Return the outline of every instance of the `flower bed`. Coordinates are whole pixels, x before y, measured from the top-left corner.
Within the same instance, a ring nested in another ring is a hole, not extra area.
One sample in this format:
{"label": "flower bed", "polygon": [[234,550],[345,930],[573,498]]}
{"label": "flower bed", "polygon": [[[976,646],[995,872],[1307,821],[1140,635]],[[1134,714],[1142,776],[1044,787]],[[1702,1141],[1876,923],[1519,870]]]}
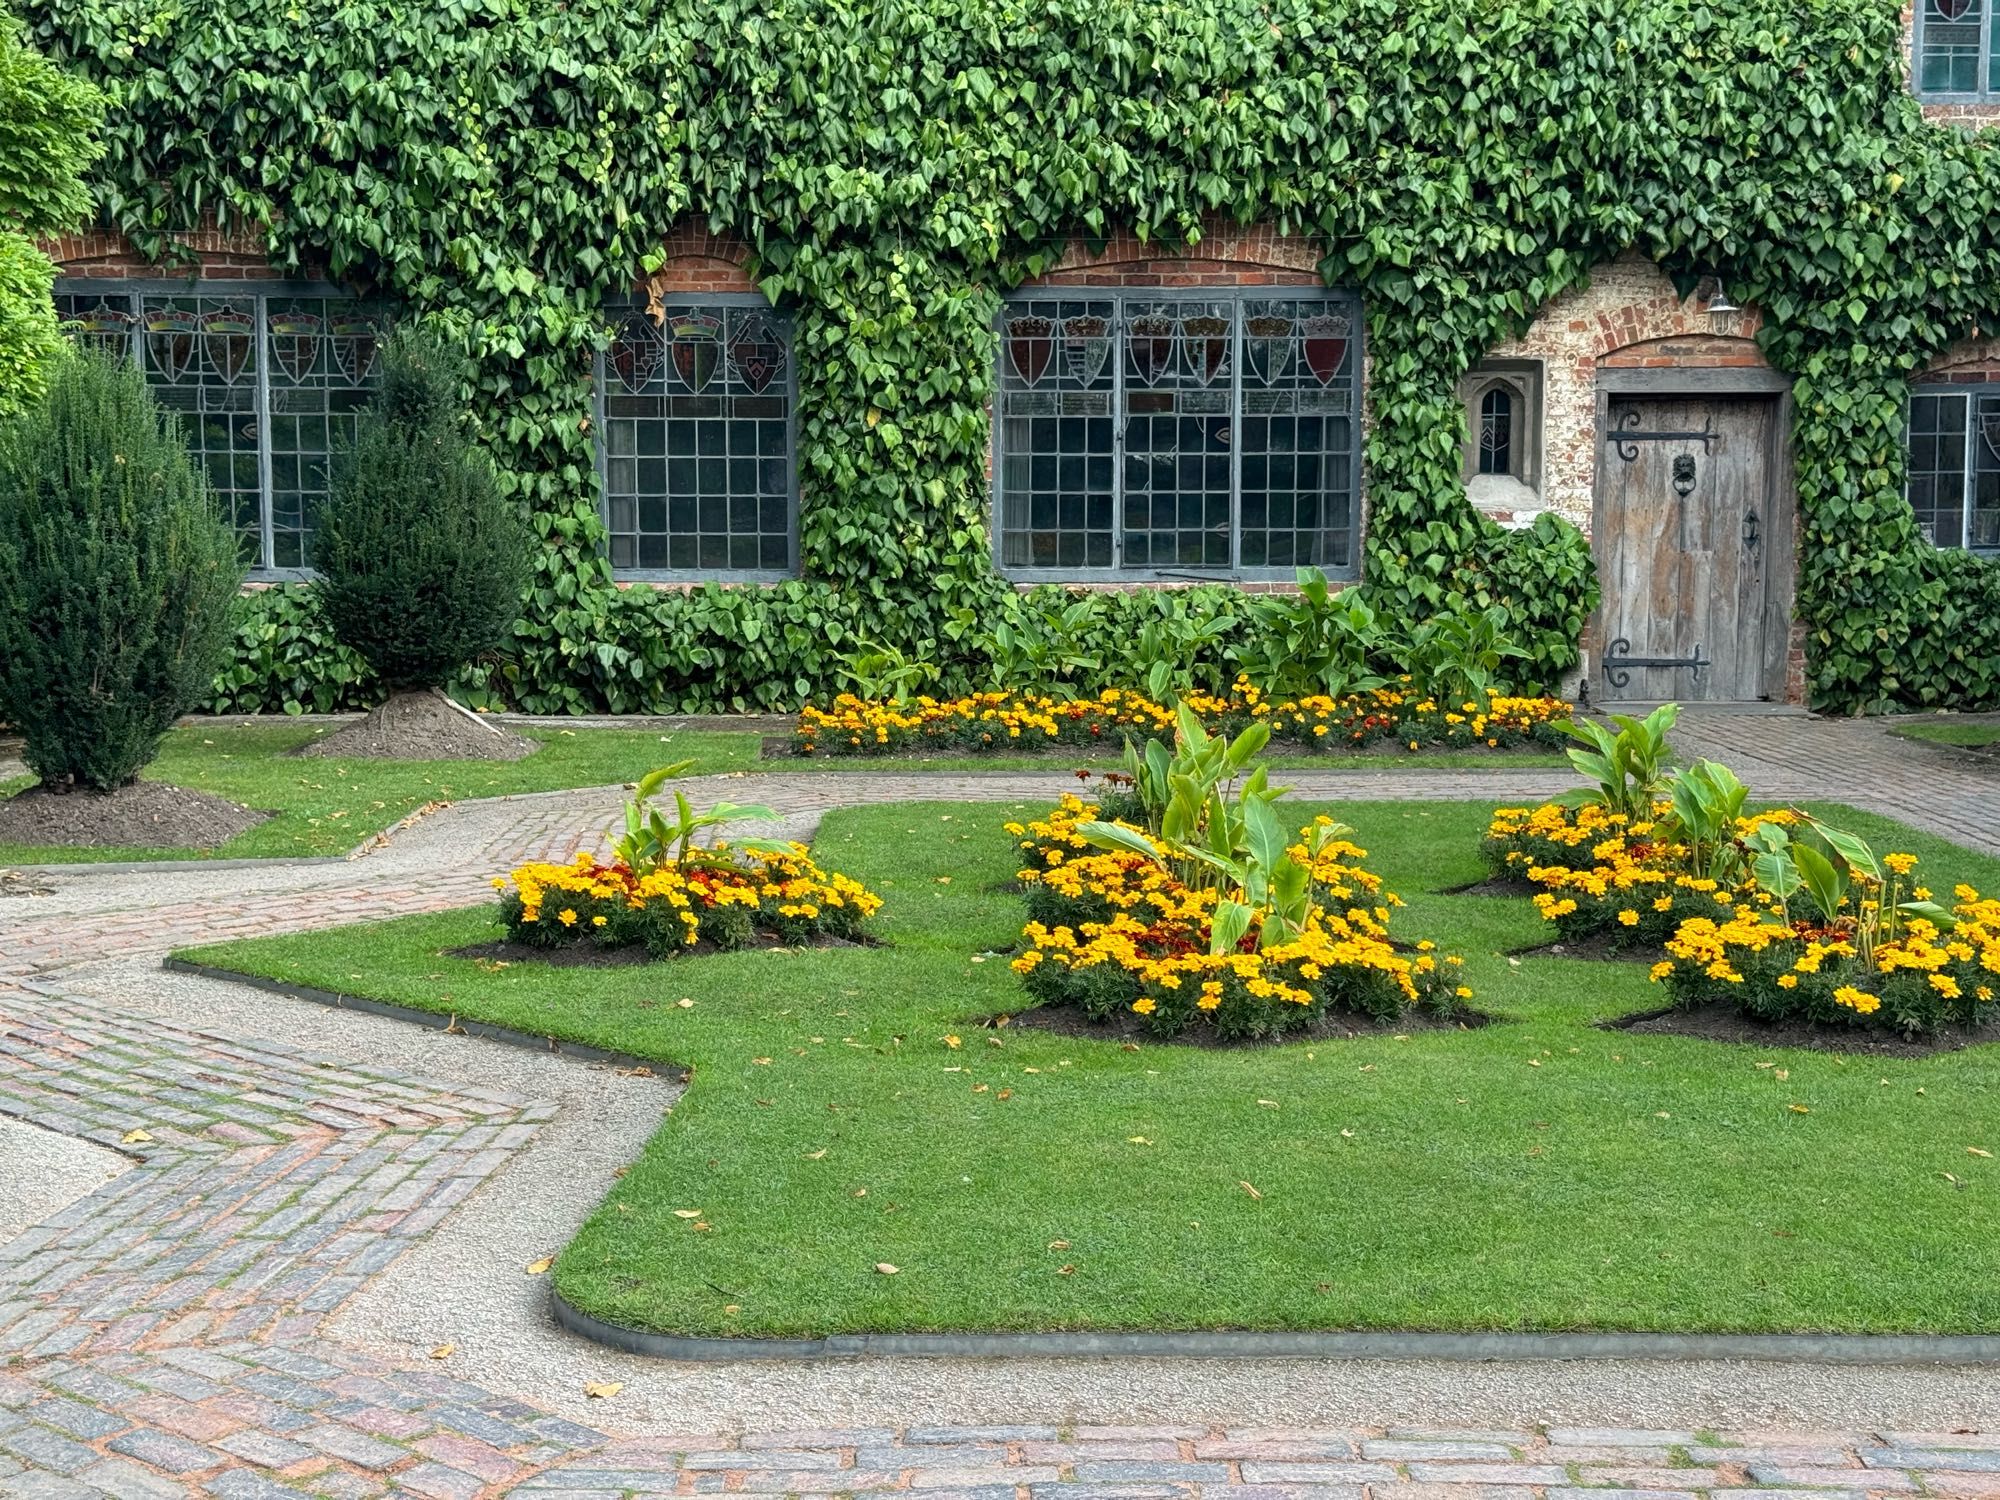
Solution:
{"label": "flower bed", "polygon": [[1720,877],[1690,873],[1692,851],[1672,834],[1671,808],[1660,801],[1649,818],[1635,820],[1596,804],[1498,809],[1491,822],[1484,849],[1497,868],[1533,883],[1535,907],[1567,942],[1605,933],[1617,947],[1662,951],[1650,974],[1682,1009],[1721,1003],[1759,1021],[1883,1029],[1916,1036],[1953,1028],[1976,1030],[2000,1020],[2000,903],[1960,884],[1951,909],[1931,904],[1931,891],[1911,878],[1917,859],[1906,852],[1875,857],[1865,844],[1794,811],[1776,810],[1733,819]]}
{"label": "flower bed", "polygon": [[760,935],[785,944],[861,937],[863,923],[880,908],[882,899],[848,876],[821,871],[802,843],[744,852],[719,842],[640,874],[620,859],[602,863],[586,852],[567,864],[529,863],[492,882],[501,892],[502,917],[514,942],[545,949],[588,943],[612,949],[642,945],[656,958],[666,958],[701,944],[723,950],[741,947]]}
{"label": "flower bed", "polygon": [[[1533,808],[1498,808],[1490,824],[1483,851],[1498,873],[1516,876],[1537,887],[1533,903],[1565,943],[1605,934],[1618,946],[1659,949],[1688,916],[1727,917],[1741,900],[1756,898],[1757,888],[1745,867],[1731,880],[1689,873],[1689,850],[1661,831],[1670,808],[1656,802],[1651,819],[1634,820],[1592,802],[1578,806],[1550,803]],[[1748,839],[1761,825],[1791,826],[1797,815],[1780,810],[1735,820],[1737,839]]]}
{"label": "flower bed", "polygon": [[1461,959],[1438,955],[1428,941],[1400,952],[1387,933],[1390,909],[1401,904],[1362,863],[1366,851],[1331,833],[1331,820],[1320,818],[1286,854],[1309,870],[1315,901],[1295,940],[1261,947],[1263,913],[1227,952],[1211,952],[1211,921],[1224,891],[1187,887],[1159,863],[1136,853],[1097,851],[1076,830],[1100,815],[1100,808],[1071,794],[1043,820],[1006,825],[1019,840],[1030,919],[1014,967],[1039,1005],[1075,1007],[1095,1021],[1136,1013],[1159,1035],[1174,1036],[1201,1025],[1222,1038],[1263,1038],[1304,1027],[1332,1011],[1392,1020],[1414,1006],[1439,1017],[1457,1013],[1473,993],[1456,977]]}
{"label": "flower bed", "polygon": [[1763,1021],[1804,1020],[1823,1025],[1872,1025],[1916,1035],[1957,1027],[1975,1031],[2000,1019],[2000,903],[1963,884],[1955,888],[1956,904],[1938,920],[1897,912],[1919,889],[1908,882],[1915,858],[1894,853],[1885,859],[1891,872],[1882,884],[1863,896],[1851,917],[1831,924],[1793,917],[1781,909],[1743,910],[1720,922],[1706,917],[1686,919],[1666,944],[1667,958],[1653,966],[1652,978],[1665,984],[1678,1006],[1696,1005],[1723,998]]}
{"label": "flower bed", "polygon": [[[901,754],[912,750],[947,750],[977,753],[1094,744],[1120,745],[1129,730],[1141,736],[1172,731],[1174,711],[1136,692],[1110,688],[1093,699],[1059,700],[1045,696],[991,692],[944,700],[919,696],[902,703],[841,695],[827,709],[809,705],[801,711],[793,735],[793,749],[799,755]],[[1229,696],[1191,695],[1184,700],[1210,729],[1230,735],[1255,722],[1269,726],[1272,745],[1303,751],[1386,749],[1552,748],[1564,740],[1560,727],[1573,708],[1561,699],[1494,696],[1484,709],[1472,702],[1449,706],[1400,686],[1345,696],[1274,700],[1240,679]]]}

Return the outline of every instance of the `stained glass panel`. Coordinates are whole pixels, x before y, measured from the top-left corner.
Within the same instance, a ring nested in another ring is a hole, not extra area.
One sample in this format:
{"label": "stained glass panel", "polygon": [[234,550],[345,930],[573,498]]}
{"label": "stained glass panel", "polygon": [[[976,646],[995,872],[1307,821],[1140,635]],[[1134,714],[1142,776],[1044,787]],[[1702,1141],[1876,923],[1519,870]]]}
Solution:
{"label": "stained glass panel", "polygon": [[1238,568],[1283,573],[1308,562],[1339,570],[1351,566],[1353,550],[1352,448],[1356,400],[1352,301],[1333,295],[1248,296],[1221,290],[1183,297],[1141,293],[1040,293],[1010,301],[1000,315],[995,463],[1001,564],[1025,570],[1215,574]]}
{"label": "stained glass panel", "polygon": [[356,414],[366,402],[386,321],[380,311],[353,299],[246,287],[221,290],[199,287],[187,292],[58,292],[57,310],[73,338],[138,361],[161,407],[175,414],[213,494],[241,538],[246,563],[257,570],[300,570],[309,567],[312,514],[325,494],[331,455],[352,438]]}
{"label": "stained glass panel", "polygon": [[789,327],[766,306],[672,302],[659,320],[637,308],[618,315],[601,366],[605,511],[612,566],[619,571],[787,573],[793,565],[791,350]]}
{"label": "stained glass panel", "polygon": [[1977,95],[1990,85],[1982,76],[1982,56],[1986,52],[1990,0],[1920,0],[1916,71],[1918,91],[1923,94]]}

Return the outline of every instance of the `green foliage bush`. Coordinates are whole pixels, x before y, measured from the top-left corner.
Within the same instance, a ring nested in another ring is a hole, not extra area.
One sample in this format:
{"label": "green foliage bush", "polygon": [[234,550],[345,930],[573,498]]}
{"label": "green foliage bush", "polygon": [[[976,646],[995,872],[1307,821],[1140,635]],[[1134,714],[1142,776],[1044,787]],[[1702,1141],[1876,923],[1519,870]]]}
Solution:
{"label": "green foliage bush", "polygon": [[23,734],[25,762],[44,784],[110,791],[132,780],[155,755],[161,738],[178,716],[201,703],[227,649],[230,609],[243,577],[233,534],[210,503],[177,429],[163,422],[138,371],[94,355],[81,354],[52,361],[43,397],[0,430],[0,714]]}
{"label": "green foliage bush", "polygon": [[336,457],[328,497],[318,514],[313,542],[319,605],[336,638],[366,662],[377,680],[392,691],[441,687],[455,669],[501,642],[529,575],[529,539],[512,504],[501,497],[490,461],[465,437],[461,404],[462,364],[435,337],[405,328],[393,335],[384,351],[381,383],[361,421],[353,449]]}
{"label": "green foliage bush", "polygon": [[[963,621],[988,617],[1006,593],[989,560],[985,455],[998,297],[1080,242],[1126,227],[1166,245],[1198,245],[1217,223],[1264,221],[1317,242],[1327,278],[1363,296],[1370,354],[1364,587],[1378,616],[1411,622],[1460,601],[1505,608],[1527,688],[1570,668],[1595,589],[1582,539],[1556,521],[1505,534],[1471,510],[1459,484],[1462,372],[1605,259],[1636,249],[1688,287],[1714,269],[1765,315],[1759,338],[1772,364],[1796,377],[1794,450],[1803,542],[1799,595],[1815,699],[1825,706],[2000,702],[1993,566],[1928,550],[1903,503],[1902,407],[1909,377],[1970,329],[2000,329],[2000,158],[1989,139],[1926,123],[1906,89],[1898,7],[1875,0],[1059,0],[908,0],[638,0],[622,4],[351,7],[300,26],[289,0],[192,0],[161,26],[152,0],[26,0],[35,36],[117,96],[101,192],[113,222],[153,252],[205,213],[268,232],[281,269],[330,268],[470,330],[481,435],[546,546],[514,636],[467,688],[533,710],[787,706],[834,685],[834,657],[854,635],[915,652],[932,641],[952,686],[983,675]],[[587,373],[600,310],[686,216],[748,240],[762,284],[793,316],[798,371],[802,581],[777,588],[635,598],[613,591],[600,552]],[[1140,610],[1091,600],[1076,648],[1118,671],[1118,629]],[[1183,610],[1207,623],[1242,616],[1226,590],[1198,590]],[[289,664],[271,673],[270,706],[297,698]]]}
{"label": "green foliage bush", "polygon": [[62,346],[50,293],[56,269],[31,238],[70,229],[87,218],[92,202],[83,178],[102,151],[95,135],[102,114],[103,98],[90,83],[58,68],[23,43],[16,21],[0,16],[0,417],[27,410],[44,389],[47,367]]}

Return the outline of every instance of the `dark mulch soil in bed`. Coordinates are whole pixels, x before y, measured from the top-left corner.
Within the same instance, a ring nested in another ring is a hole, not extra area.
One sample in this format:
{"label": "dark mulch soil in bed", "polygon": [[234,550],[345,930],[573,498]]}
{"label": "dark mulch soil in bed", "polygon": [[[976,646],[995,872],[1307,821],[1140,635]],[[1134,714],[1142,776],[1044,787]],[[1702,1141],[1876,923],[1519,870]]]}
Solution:
{"label": "dark mulch soil in bed", "polygon": [[1599,1024],[1605,1029],[1625,1031],[1642,1035],[1672,1035],[1766,1047],[1789,1047],[1859,1056],[1915,1058],[2000,1040],[2000,1022],[1973,1030],[1947,1030],[1914,1039],[1858,1027],[1832,1027],[1803,1022],[1768,1023],[1745,1015],[1731,1003],[1718,1001],[1704,1006],[1647,1012]]}
{"label": "dark mulch soil in bed", "polygon": [[1507,956],[1523,958],[1561,958],[1592,961],[1653,962],[1664,956],[1662,950],[1629,941],[1622,931],[1614,928],[1595,932],[1573,940],[1561,940],[1528,948],[1511,950]]}
{"label": "dark mulch soil in bed", "polygon": [[[1490,1023],[1491,1017],[1471,1011],[1446,1019],[1414,1011],[1393,1021],[1380,1021],[1364,1015],[1328,1012],[1306,1027],[1291,1030],[1273,1039],[1221,1039],[1207,1026],[1197,1026],[1175,1037],[1159,1036],[1142,1016],[1126,1011],[1102,1021],[1092,1021],[1080,1010],[1065,1006],[1046,1006],[1006,1016],[1005,1029],[1029,1029],[1081,1039],[1217,1049],[1233,1049],[1368,1037],[1398,1036],[1416,1032],[1475,1029]],[[983,1023],[990,1030],[1001,1026],[1003,1017],[995,1017]]]}
{"label": "dark mulch soil in bed", "polygon": [[[556,967],[609,968],[639,965],[657,961],[643,944],[606,946],[586,941],[548,949],[505,939],[446,950],[446,956],[506,963],[533,963]],[[705,956],[719,953],[780,949],[846,949],[884,946],[879,939],[848,939],[835,936],[821,936],[802,943],[788,943],[767,933],[756,933],[735,949],[722,949],[706,939],[676,952],[674,959]]]}
{"label": "dark mulch soil in bed", "polygon": [[40,846],[209,850],[268,820],[273,814],[248,808],[209,793],[152,781],[138,781],[108,794],[79,790],[60,792],[36,785],[0,802],[0,843]]}
{"label": "dark mulch soil in bed", "polygon": [[420,761],[471,759],[514,762],[539,750],[539,743],[496,726],[434,691],[398,693],[372,712],[300,747],[294,754],[306,757],[375,758]]}
{"label": "dark mulch soil in bed", "polygon": [[1537,888],[1523,877],[1510,874],[1494,874],[1472,883],[1444,889],[1440,894],[1494,897],[1512,897],[1531,896]]}

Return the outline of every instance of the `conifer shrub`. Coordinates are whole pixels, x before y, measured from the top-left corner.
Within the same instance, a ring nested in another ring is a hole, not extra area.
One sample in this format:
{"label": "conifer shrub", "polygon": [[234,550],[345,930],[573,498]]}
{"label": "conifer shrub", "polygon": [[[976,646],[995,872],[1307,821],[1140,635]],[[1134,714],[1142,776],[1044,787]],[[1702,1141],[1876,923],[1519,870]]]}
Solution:
{"label": "conifer shrub", "polygon": [[25,738],[24,760],[46,787],[111,791],[130,782],[153,757],[174,719],[203,701],[228,651],[231,611],[244,574],[235,536],[211,502],[174,420],[161,414],[136,367],[80,351],[51,361],[42,396],[0,428],[0,714]]}
{"label": "conifer shrub", "polygon": [[313,549],[321,606],[336,637],[360,655],[391,693],[440,688],[455,669],[498,644],[517,615],[532,561],[532,539],[514,506],[500,495],[492,465],[466,434],[462,401],[463,361],[438,340],[416,329],[395,333],[384,352],[380,387],[363,416],[353,448],[336,459],[328,496],[317,517]]}

